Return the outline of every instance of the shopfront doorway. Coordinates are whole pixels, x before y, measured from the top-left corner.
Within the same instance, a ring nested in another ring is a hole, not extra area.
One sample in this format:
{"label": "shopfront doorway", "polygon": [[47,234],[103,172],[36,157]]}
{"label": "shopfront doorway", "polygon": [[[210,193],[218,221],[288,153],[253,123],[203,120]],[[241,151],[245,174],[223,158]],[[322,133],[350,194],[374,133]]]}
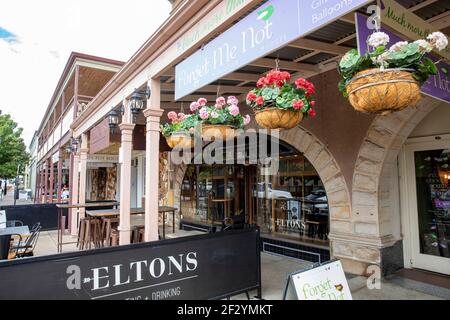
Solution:
{"label": "shopfront doorway", "polygon": [[182,217],[181,226],[185,228],[200,229],[206,231],[218,232],[232,228],[240,228],[250,225],[256,225],[260,227],[262,239],[262,250],[316,262],[326,260],[329,255],[329,213],[327,196],[321,179],[311,163],[297,150],[280,139],[279,144],[279,170],[273,175],[263,175],[260,164],[193,164],[187,165],[180,191],[180,206]]}
{"label": "shopfront doorway", "polygon": [[401,163],[405,177],[402,184],[402,192],[403,196],[402,211],[406,259],[405,264],[413,268],[417,268],[445,274],[450,274],[450,176],[450,135],[443,135],[430,137],[410,139],[403,148]]}

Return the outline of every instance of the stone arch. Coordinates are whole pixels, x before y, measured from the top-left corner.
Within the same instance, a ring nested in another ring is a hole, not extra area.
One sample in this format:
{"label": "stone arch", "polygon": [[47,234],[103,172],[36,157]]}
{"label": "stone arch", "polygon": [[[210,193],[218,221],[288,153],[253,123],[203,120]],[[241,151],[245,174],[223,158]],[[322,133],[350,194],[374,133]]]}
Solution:
{"label": "stone arch", "polygon": [[[330,211],[330,235],[336,230],[340,230],[347,227],[351,212],[350,194],[346,183],[344,177],[338,164],[329,150],[317,137],[307,130],[302,127],[296,127],[292,129],[281,131],[279,138],[292,146],[305,155],[309,162],[313,165],[324,184],[328,199]],[[180,194],[181,186],[187,166],[183,164],[174,167],[174,184],[173,188],[174,200],[174,205],[180,205]]]}
{"label": "stone arch", "polygon": [[440,103],[438,100],[425,96],[417,106],[384,116],[376,116],[369,128],[360,148],[355,165],[352,183],[352,204],[353,212],[351,221],[351,237],[343,235],[336,238],[336,255],[370,264],[375,263],[381,265],[384,273],[389,273],[387,264],[393,264],[387,257],[391,257],[393,249],[396,257],[401,256],[396,262],[402,265],[403,261],[401,247],[400,219],[397,158],[403,144],[418,123]]}

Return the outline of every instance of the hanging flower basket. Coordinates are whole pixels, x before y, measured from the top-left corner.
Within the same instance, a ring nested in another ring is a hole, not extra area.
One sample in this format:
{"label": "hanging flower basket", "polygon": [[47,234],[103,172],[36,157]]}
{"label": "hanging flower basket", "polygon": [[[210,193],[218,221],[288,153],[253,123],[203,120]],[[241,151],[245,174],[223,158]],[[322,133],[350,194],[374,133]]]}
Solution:
{"label": "hanging flower basket", "polygon": [[273,107],[256,111],[255,112],[255,119],[259,126],[269,129],[289,129],[293,128],[299,124],[303,117],[303,113],[290,110],[284,110]]}
{"label": "hanging flower basket", "polygon": [[234,127],[226,125],[203,125],[202,128],[202,137],[203,137],[210,141],[217,139],[222,140],[226,140],[233,139],[236,135],[236,130]]}
{"label": "hanging flower basket", "polygon": [[412,72],[415,70],[398,68],[396,69],[379,69],[375,68],[373,69],[365,70],[358,73],[351,79],[346,87],[349,101],[355,110],[367,113],[376,113],[387,114],[395,111],[399,111],[409,106],[413,106],[421,99],[420,88],[420,84],[413,78]]}
{"label": "hanging flower basket", "polygon": [[194,141],[191,135],[183,132],[178,132],[180,133],[174,133],[167,137],[166,138],[167,143],[172,149],[175,148],[192,148],[194,144]]}
{"label": "hanging flower basket", "polygon": [[401,110],[409,106],[413,106],[421,99],[420,86],[427,81],[430,76],[438,73],[437,62],[433,61],[425,55],[435,49],[444,50],[448,43],[446,36],[440,32],[435,32],[429,35],[426,40],[422,39],[411,43],[404,41],[397,42],[389,48],[386,47],[390,40],[389,35],[383,32],[376,31],[367,39],[368,52],[361,56],[357,50],[353,49],[346,53],[339,63],[338,70],[342,77],[338,87],[344,97],[348,97],[350,104],[358,111],[369,113],[382,114],[382,115]]}
{"label": "hanging flower basket", "polygon": [[239,102],[235,96],[230,96],[226,99],[222,97],[217,98],[214,105],[207,105],[208,101],[204,98],[201,98],[197,101],[191,103],[190,108],[193,113],[198,117],[198,123],[201,123],[202,136],[206,141],[219,140],[227,140],[232,139],[236,136],[237,130],[235,129],[242,129],[249,124],[251,120],[249,115],[244,116],[240,113]]}
{"label": "hanging flower basket", "polygon": [[288,83],[291,77],[290,73],[283,71],[275,70],[271,70],[267,75],[259,79],[257,83],[257,88],[250,91],[247,95],[246,102],[255,111],[255,119],[259,126],[269,129],[291,129],[298,125],[303,118],[308,116],[313,117],[316,115],[314,108],[315,103],[311,95],[316,91],[314,85],[310,82],[302,78],[297,79],[294,84]]}

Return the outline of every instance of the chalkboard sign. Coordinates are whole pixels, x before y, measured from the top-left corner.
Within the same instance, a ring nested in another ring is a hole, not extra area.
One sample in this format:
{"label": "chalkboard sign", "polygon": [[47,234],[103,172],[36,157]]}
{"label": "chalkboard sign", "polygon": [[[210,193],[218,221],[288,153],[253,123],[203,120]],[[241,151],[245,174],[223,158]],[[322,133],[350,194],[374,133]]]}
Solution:
{"label": "chalkboard sign", "polygon": [[0,299],[80,299],[84,300],[119,299],[146,300],[181,299],[195,300],[218,299],[257,289],[259,297],[261,293],[261,284],[259,238],[259,229],[255,227],[246,229],[145,243],[39,257],[0,262]]}
{"label": "chalkboard sign", "polygon": [[283,300],[352,300],[351,293],[340,260],[334,260],[321,264],[314,265],[312,268],[295,272],[289,275],[286,284],[285,290],[283,296]]}

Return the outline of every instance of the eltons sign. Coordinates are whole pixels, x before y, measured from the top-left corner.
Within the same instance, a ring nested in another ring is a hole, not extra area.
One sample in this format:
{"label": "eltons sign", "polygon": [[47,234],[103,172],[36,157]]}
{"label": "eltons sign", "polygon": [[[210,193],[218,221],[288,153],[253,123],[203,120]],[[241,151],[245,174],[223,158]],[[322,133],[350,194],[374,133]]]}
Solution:
{"label": "eltons sign", "polygon": [[179,99],[233,71],[237,70],[252,61],[267,54],[300,37],[305,35],[369,2],[364,0],[273,0],[265,3],[191,56],[176,66],[175,99]]}
{"label": "eltons sign", "polygon": [[144,243],[38,257],[0,262],[0,300],[9,299],[39,299],[58,300],[62,299],[95,300],[115,299],[132,300],[219,299],[256,289],[261,296],[261,278],[259,236],[259,228],[247,228],[243,230],[238,230]]}

